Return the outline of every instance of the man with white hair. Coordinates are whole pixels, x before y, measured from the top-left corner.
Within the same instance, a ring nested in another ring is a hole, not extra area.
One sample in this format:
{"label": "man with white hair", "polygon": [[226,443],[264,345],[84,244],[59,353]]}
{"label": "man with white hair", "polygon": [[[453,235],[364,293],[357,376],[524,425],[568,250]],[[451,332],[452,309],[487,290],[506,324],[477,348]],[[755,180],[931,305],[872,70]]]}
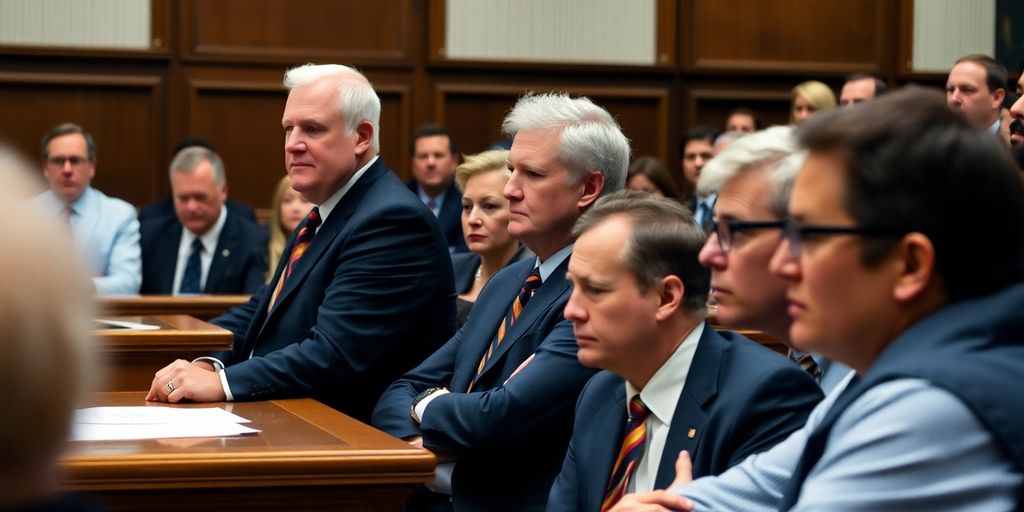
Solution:
{"label": "man with white hair", "polygon": [[[718,196],[707,240],[700,254],[700,261],[712,270],[711,292],[717,303],[717,319],[723,326],[733,329],[752,329],[762,331],[789,346],[789,331],[792,320],[787,314],[786,281],[770,272],[769,263],[780,240],[792,183],[805,157],[798,149],[791,126],[776,126],[746,136],[732,144],[706,165],[698,183],[699,192],[718,190]],[[797,351],[791,348],[789,356],[811,374],[827,394],[851,370],[844,365],[830,361],[818,355]]]}
{"label": "man with white hair", "polygon": [[628,164],[629,144],[612,115],[586,98],[571,98],[563,94],[529,94],[520,99],[504,121],[503,130],[513,141],[507,164],[512,173],[503,191],[510,204],[509,233],[538,256],[506,267],[492,278],[480,295],[465,325],[447,344],[389,388],[374,411],[373,424],[384,431],[424,447],[449,460],[457,460],[454,466],[440,466],[433,494],[417,493],[408,508],[414,510],[451,508],[462,511],[544,511],[550,487],[559,470],[571,433],[574,407],[578,394],[594,371],[579,365],[572,324],[563,317],[563,309],[571,291],[565,275],[574,240],[572,228],[577,218],[603,194],[623,188]]}
{"label": "man with white hair", "polygon": [[378,158],[380,101],[368,80],[354,69],[338,65],[304,65],[286,72],[284,84],[290,91],[283,115],[285,160],[292,187],[316,205],[293,234],[269,283],[248,302],[213,321],[234,333],[233,350],[191,362],[178,360],[156,373],[147,399],[163,401],[210,401],[313,397],[362,421],[368,421],[373,407],[385,387],[428,355],[453,333],[455,325],[455,295],[451,266],[444,238],[435,217]]}

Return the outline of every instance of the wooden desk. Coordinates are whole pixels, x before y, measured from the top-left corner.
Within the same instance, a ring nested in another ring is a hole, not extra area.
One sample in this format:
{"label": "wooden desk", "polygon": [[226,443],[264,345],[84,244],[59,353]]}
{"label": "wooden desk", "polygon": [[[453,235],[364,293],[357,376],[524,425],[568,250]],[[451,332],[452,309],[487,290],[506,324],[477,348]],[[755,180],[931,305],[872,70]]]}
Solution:
{"label": "wooden desk", "polygon": [[133,315],[137,316],[179,314],[187,315],[206,320],[219,316],[232,307],[245,303],[249,300],[250,295],[207,295],[185,296],[155,295],[145,295],[143,296],[130,296],[102,297],[98,298],[100,311],[108,315]]}
{"label": "wooden desk", "polygon": [[[310,399],[215,404],[189,404],[182,407],[221,406],[252,421],[249,425],[263,432],[241,437],[127,441],[73,442],[61,462],[64,488],[92,495],[110,510],[212,510],[265,510],[400,511],[414,484],[431,481],[436,459],[428,452],[411,446]],[[90,405],[145,405],[143,393],[100,393],[93,396]]]}
{"label": "wooden desk", "polygon": [[101,317],[107,319],[116,319],[161,326],[158,330],[95,329],[103,364],[106,371],[102,391],[135,391],[148,390],[155,372],[179,358],[188,360],[219,350],[231,350],[233,339],[231,332],[198,319],[183,315],[159,315],[153,316]]}

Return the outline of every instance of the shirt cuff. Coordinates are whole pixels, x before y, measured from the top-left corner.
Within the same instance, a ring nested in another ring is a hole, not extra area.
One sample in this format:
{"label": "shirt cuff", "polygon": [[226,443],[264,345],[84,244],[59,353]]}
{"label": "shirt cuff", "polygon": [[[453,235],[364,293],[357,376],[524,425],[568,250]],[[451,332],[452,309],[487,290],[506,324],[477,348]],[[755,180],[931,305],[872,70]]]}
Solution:
{"label": "shirt cuff", "polygon": [[435,399],[445,394],[451,393],[446,389],[442,388],[437,390],[421,400],[415,407],[416,417],[420,419],[421,423],[424,417],[424,412],[428,404]]}
{"label": "shirt cuff", "polygon": [[195,363],[201,361],[205,361],[211,363],[214,368],[214,371],[219,372],[224,369],[225,365],[218,359],[214,357],[207,356],[203,356],[194,359],[190,362]]}
{"label": "shirt cuff", "polygon": [[223,369],[218,372],[225,396],[227,401],[235,401],[232,394],[227,380],[226,373]]}

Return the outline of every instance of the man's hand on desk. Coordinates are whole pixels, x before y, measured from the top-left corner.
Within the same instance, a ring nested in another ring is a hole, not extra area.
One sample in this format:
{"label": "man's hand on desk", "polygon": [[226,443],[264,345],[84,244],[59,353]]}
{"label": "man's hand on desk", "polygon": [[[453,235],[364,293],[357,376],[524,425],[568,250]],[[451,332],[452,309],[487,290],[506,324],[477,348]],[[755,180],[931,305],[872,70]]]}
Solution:
{"label": "man's hand on desk", "polygon": [[193,363],[183,360],[177,360],[156,373],[150,389],[145,400],[175,403],[185,400],[197,402],[214,402],[226,400],[220,377],[211,364],[205,361]]}

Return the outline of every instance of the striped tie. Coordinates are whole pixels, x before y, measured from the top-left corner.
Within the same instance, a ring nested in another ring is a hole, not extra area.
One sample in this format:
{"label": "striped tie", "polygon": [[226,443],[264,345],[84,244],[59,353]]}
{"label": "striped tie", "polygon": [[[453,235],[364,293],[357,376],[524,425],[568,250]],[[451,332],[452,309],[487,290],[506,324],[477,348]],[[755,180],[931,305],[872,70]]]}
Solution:
{"label": "striped tie", "polygon": [[604,512],[612,508],[622,497],[625,493],[629,479],[632,475],[636,466],[644,452],[647,431],[646,419],[650,412],[637,393],[629,403],[629,416],[621,449],[615,462],[604,500],[600,510]]}
{"label": "striped tie", "polygon": [[821,369],[810,353],[806,352],[801,352],[790,350],[789,354],[789,358],[800,366],[805,371],[814,378],[814,380],[820,384],[821,376]]}
{"label": "striped tie", "polygon": [[285,268],[280,277],[268,306],[268,310],[274,305],[279,294],[282,290],[286,279],[291,275],[295,266],[306,251],[310,245],[317,229],[322,221],[320,217],[318,207],[314,207],[310,212],[307,218],[307,222],[299,231],[297,235]]}
{"label": "striped tie", "polygon": [[[478,366],[477,377],[482,372],[487,362],[500,346],[503,340],[505,334],[511,327],[535,292],[542,284],[539,267],[535,267],[531,273],[527,276],[519,293],[513,302],[512,306],[502,322],[499,326],[498,331],[495,337],[482,358]],[[472,391],[473,383],[471,383],[467,392]]]}

